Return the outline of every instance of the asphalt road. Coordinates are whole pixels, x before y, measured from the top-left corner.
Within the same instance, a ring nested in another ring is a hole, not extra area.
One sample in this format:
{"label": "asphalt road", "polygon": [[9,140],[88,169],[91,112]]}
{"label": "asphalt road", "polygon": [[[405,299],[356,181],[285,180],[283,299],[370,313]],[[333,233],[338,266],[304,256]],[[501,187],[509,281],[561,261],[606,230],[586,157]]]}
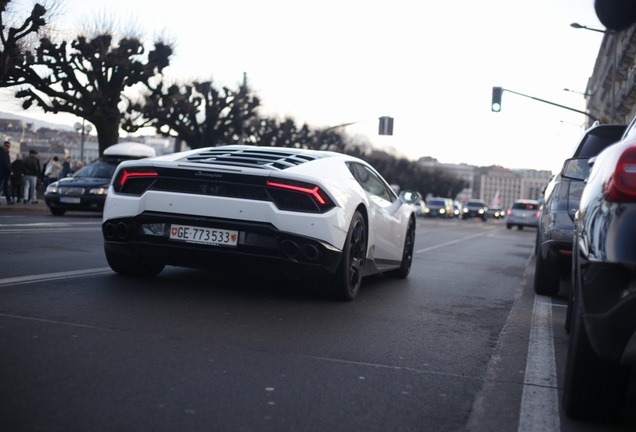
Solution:
{"label": "asphalt road", "polygon": [[110,271],[103,255],[99,215],[69,214],[63,217],[15,210],[0,212],[0,419],[0,430],[21,431],[509,431],[553,430],[572,431],[633,430],[633,425],[592,425],[571,421],[560,411],[559,400],[567,338],[564,332],[565,303],[562,298],[536,297],[532,291],[534,230],[506,230],[502,221],[419,220],[413,268],[408,280],[398,281],[380,276],[366,279],[356,301],[338,302],[324,299],[300,283],[265,279],[247,273],[235,274],[211,267],[210,271],[168,268],[155,279],[122,278]]}

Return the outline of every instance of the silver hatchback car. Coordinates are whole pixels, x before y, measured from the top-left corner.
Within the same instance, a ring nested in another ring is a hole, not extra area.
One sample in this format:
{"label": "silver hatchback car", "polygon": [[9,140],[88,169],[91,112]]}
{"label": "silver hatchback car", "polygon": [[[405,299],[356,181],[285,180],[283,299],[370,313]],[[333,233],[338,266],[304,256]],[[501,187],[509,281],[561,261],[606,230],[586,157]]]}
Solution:
{"label": "silver hatchback car", "polygon": [[526,227],[537,227],[539,220],[539,202],[536,200],[523,199],[515,201],[507,212],[506,219],[506,228],[510,229],[515,225],[519,231]]}

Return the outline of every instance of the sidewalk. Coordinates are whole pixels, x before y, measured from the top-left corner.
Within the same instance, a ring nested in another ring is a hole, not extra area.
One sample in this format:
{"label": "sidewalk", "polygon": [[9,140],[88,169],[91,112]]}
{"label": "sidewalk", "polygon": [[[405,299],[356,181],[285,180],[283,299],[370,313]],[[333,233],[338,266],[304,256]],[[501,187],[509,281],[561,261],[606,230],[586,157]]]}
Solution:
{"label": "sidewalk", "polygon": [[50,212],[43,198],[38,200],[38,204],[33,204],[29,202],[25,204],[20,202],[13,204],[7,204],[7,203],[4,197],[0,197],[0,213],[5,212],[35,212],[48,213]]}

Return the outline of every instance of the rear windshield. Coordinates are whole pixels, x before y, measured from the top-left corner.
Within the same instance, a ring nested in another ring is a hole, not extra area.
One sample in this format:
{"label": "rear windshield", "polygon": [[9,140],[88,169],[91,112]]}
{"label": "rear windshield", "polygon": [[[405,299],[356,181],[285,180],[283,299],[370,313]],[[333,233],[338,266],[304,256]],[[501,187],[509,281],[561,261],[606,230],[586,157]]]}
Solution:
{"label": "rear windshield", "polygon": [[514,203],[512,207],[512,209],[521,210],[534,210],[538,208],[537,204],[533,203]]}
{"label": "rear windshield", "polygon": [[573,157],[590,158],[598,155],[599,153],[610,145],[620,140],[626,128],[624,125],[604,125],[590,132],[579,145],[574,154]]}

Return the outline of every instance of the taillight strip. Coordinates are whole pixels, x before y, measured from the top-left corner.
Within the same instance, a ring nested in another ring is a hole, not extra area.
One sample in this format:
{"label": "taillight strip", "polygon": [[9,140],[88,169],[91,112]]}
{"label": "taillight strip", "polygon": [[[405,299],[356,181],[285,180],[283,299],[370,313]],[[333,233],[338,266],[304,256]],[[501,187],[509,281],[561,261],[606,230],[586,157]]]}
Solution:
{"label": "taillight strip", "polygon": [[134,177],[157,177],[158,173],[155,171],[130,171],[130,172],[125,169],[124,169],[121,175],[121,177],[119,183],[120,186],[123,186],[128,179]]}
{"label": "taillight strip", "polygon": [[322,205],[326,204],[326,201],[320,196],[319,191],[320,189],[317,185],[312,188],[307,188],[299,186],[282,183],[274,182],[267,179],[266,185],[273,187],[277,187],[290,190],[306,193],[312,196]]}

